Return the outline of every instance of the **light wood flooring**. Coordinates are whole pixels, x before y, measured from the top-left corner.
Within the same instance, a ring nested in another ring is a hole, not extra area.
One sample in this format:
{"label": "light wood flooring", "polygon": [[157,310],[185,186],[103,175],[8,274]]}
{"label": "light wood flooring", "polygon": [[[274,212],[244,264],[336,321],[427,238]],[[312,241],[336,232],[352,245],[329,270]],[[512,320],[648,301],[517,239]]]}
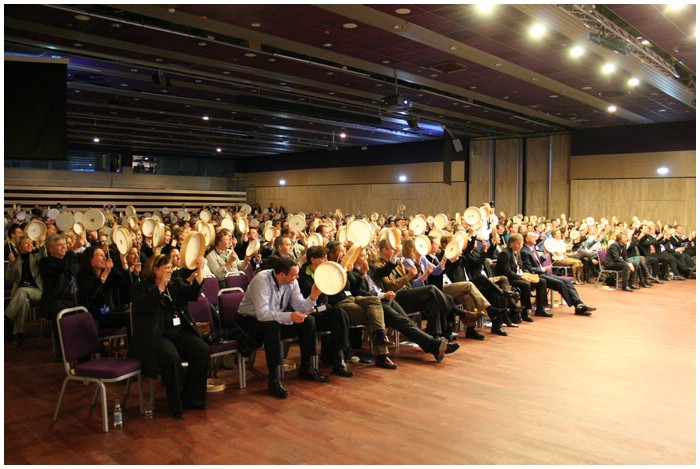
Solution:
{"label": "light wood flooring", "polygon": [[[578,289],[585,302],[598,308],[592,317],[573,316],[573,308],[554,307],[555,318],[540,318],[517,329],[508,329],[509,337],[487,336],[483,343],[459,338],[461,348],[439,364],[419,350],[406,346],[391,352],[399,365],[398,371],[381,370],[365,363],[351,366],[357,375],[349,379],[334,377],[326,385],[300,381],[291,372],[285,381],[292,397],[282,401],[266,395],[266,379],[249,375],[248,389],[238,390],[236,370],[222,370],[220,376],[229,383],[224,392],[210,394],[208,410],[187,412],[181,421],[168,417],[163,387],[158,386],[155,419],[147,421],[140,416],[135,385],[125,406],[124,429],[102,433],[99,411],[89,406],[93,388],[71,382],[58,423],[51,422],[63,376],[62,364],[50,361],[50,339],[37,346],[38,325],[29,325],[27,343],[19,349],[7,341],[4,347],[4,463],[9,464],[479,464],[534,465],[567,464],[694,464],[696,460],[696,289],[694,280],[671,282],[633,293],[597,290],[588,284]],[[110,401],[124,390],[123,385],[109,385]],[[258,357],[256,369],[265,372],[264,357]],[[289,358],[297,357],[297,347],[293,345]]]}

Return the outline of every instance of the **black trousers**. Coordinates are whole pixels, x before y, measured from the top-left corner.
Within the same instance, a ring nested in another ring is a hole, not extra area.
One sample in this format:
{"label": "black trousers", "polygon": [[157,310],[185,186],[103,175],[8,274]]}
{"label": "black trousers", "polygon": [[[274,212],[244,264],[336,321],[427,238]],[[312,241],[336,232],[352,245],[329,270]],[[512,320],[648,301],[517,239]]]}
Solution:
{"label": "black trousers", "polygon": [[403,289],[397,292],[395,299],[405,310],[412,311],[422,311],[427,321],[426,332],[432,336],[449,336],[452,331],[452,324],[454,324],[454,316],[458,310],[452,298],[446,295],[433,285],[416,287]]}
{"label": "black trousers", "polygon": [[631,272],[629,265],[623,261],[617,262],[606,262],[604,266],[605,270],[615,270],[620,272],[621,279],[621,283],[623,288],[630,285],[634,284],[637,270]]}
{"label": "black trousers", "polygon": [[[206,404],[206,384],[210,350],[209,346],[201,337],[190,331],[185,331],[179,336],[172,339],[163,339],[158,354],[158,360],[162,381],[166,388],[169,410],[182,412],[182,403]],[[182,368],[182,362],[188,362],[187,368]]]}
{"label": "black trousers", "polygon": [[527,281],[518,279],[514,280],[509,279],[511,286],[516,287],[521,290],[520,300],[523,307],[527,310],[532,309],[531,296],[531,292],[534,288],[536,292],[536,308],[539,310],[543,310],[547,303],[547,293],[546,291],[547,287],[546,282],[541,279],[537,284],[531,284]]}
{"label": "black trousers", "polygon": [[328,306],[325,311],[313,313],[316,325],[316,331],[330,331],[331,341],[331,345],[334,355],[339,351],[345,352],[350,350],[349,333],[349,319],[347,313],[341,308]]}
{"label": "black trousers", "polygon": [[382,300],[382,306],[384,313],[384,320],[386,325],[398,331],[403,334],[410,340],[420,346],[423,351],[427,353],[431,352],[439,345],[439,341],[428,334],[418,327],[415,323],[406,313],[400,304],[394,300]]}
{"label": "black trousers", "polygon": [[545,282],[547,288],[549,288],[560,293],[568,305],[572,306],[576,306],[582,302],[573,284],[567,279],[559,278],[553,275],[545,274],[539,274],[540,278],[540,283]]}
{"label": "black trousers", "polygon": [[485,276],[480,274],[472,276],[469,281],[476,285],[477,288],[488,301],[492,305],[496,306],[500,305],[500,294],[499,292],[501,289]]}
{"label": "black trousers", "polygon": [[302,370],[311,366],[311,358],[317,354],[316,337],[316,323],[314,315],[308,315],[303,322],[289,325],[284,325],[274,321],[265,321],[261,322],[251,316],[240,315],[239,323],[251,336],[255,340],[261,341],[264,345],[265,349],[266,363],[271,376],[276,374],[278,369],[283,363],[282,339],[298,337],[300,349]]}

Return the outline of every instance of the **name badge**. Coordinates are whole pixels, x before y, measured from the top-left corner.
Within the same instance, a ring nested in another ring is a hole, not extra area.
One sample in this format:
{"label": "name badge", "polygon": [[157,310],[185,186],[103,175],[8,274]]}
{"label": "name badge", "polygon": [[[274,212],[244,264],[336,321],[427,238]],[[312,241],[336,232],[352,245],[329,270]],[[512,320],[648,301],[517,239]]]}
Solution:
{"label": "name badge", "polygon": [[181,323],[181,319],[178,317],[174,317],[173,320],[173,326],[179,326]]}
{"label": "name badge", "polygon": [[350,291],[346,291],[344,292],[349,298],[349,296],[353,296],[352,295]]}
{"label": "name badge", "polygon": [[325,304],[321,305],[316,308],[317,310],[317,312],[323,312],[327,309]]}

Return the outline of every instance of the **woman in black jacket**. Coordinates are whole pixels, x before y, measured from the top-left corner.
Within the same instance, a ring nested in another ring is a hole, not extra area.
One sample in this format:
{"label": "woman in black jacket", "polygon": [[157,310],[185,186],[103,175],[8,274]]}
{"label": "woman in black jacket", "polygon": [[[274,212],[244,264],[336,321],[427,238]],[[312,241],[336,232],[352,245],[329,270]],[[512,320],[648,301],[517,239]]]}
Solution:
{"label": "woman in black jacket", "polygon": [[[210,350],[208,345],[203,339],[188,309],[187,302],[196,300],[200,294],[203,280],[204,257],[198,258],[195,280],[190,284],[172,276],[172,266],[169,256],[156,253],[147,263],[142,274],[142,282],[133,285],[131,293],[134,328],[133,338],[129,346],[129,357],[141,359],[143,375],[155,380],[159,371],[168,396],[168,410],[175,418],[181,418],[184,409],[206,409],[206,383]],[[182,365],[183,361],[188,363],[186,369]]]}

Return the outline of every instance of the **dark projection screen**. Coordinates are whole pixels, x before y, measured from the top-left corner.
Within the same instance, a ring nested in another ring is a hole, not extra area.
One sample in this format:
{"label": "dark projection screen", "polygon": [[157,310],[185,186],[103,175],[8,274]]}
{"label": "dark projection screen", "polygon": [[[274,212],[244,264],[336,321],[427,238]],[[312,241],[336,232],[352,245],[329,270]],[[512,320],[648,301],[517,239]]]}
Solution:
{"label": "dark projection screen", "polygon": [[66,80],[67,66],[64,60],[60,63],[49,62],[17,61],[6,59],[4,64],[5,80],[5,134],[4,159],[28,159],[57,160],[66,159],[66,105],[67,95]]}

